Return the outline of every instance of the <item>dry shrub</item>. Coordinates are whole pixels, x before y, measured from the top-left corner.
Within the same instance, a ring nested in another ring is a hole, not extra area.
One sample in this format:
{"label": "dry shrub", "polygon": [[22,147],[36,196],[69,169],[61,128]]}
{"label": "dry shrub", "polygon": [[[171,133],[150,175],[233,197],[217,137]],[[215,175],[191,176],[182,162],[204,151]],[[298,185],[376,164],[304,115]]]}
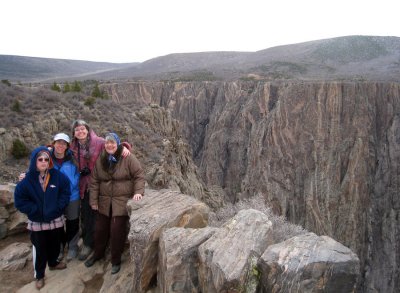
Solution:
{"label": "dry shrub", "polygon": [[219,227],[227,221],[233,217],[241,210],[248,209],[252,209],[257,210],[265,214],[273,224],[273,234],[274,242],[278,243],[286,240],[297,235],[304,234],[307,232],[305,229],[298,225],[293,224],[287,221],[284,217],[275,215],[270,207],[266,205],[265,200],[261,194],[250,198],[246,199],[240,201],[235,204],[230,203],[226,203],[223,207],[215,211],[210,213],[209,222],[209,226]]}

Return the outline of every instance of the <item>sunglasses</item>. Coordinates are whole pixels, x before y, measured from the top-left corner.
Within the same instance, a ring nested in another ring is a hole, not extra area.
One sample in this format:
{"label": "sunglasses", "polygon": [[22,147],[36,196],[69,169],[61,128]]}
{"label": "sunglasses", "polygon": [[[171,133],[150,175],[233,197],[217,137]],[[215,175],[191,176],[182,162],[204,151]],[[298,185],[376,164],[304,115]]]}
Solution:
{"label": "sunglasses", "polygon": [[49,158],[41,158],[43,157],[39,158],[38,157],[37,161],[41,162],[45,162],[43,161],[48,162],[49,162]]}

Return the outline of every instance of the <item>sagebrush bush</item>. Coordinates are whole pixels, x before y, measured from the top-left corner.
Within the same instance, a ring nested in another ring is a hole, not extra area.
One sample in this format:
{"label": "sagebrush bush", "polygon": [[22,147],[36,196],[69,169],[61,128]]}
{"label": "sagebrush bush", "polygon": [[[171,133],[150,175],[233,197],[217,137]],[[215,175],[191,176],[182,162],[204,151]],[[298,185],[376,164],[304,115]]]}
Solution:
{"label": "sagebrush bush", "polygon": [[267,216],[272,223],[273,229],[273,234],[274,242],[278,243],[286,240],[297,235],[303,234],[307,232],[305,229],[300,226],[291,223],[287,221],[284,217],[278,216],[273,213],[271,208],[265,204],[265,201],[262,195],[258,195],[251,198],[242,200],[235,204],[229,203],[225,204],[222,208],[210,213],[209,222],[210,226],[220,227],[227,221],[233,217],[241,210],[248,209],[252,209],[257,210],[267,215]]}
{"label": "sagebrush bush", "polygon": [[18,139],[15,139],[12,146],[11,153],[12,154],[14,158],[19,159],[26,157],[29,155],[29,150],[25,144],[25,143]]}

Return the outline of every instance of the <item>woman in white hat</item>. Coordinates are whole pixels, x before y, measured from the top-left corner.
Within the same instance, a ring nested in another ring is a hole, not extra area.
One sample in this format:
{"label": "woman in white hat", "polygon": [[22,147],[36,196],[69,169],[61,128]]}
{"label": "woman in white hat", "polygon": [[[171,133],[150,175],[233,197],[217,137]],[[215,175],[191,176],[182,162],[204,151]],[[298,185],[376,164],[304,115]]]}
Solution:
{"label": "woman in white hat", "polygon": [[65,210],[66,223],[65,230],[61,236],[62,243],[59,260],[63,259],[64,248],[68,245],[67,261],[71,260],[77,256],[78,252],[79,228],[80,199],[79,192],[79,180],[80,176],[77,165],[72,152],[69,148],[70,142],[70,137],[64,133],[59,133],[54,136],[53,141],[51,154],[54,164],[54,168],[59,170],[69,178],[71,191],[70,200],[68,205]]}

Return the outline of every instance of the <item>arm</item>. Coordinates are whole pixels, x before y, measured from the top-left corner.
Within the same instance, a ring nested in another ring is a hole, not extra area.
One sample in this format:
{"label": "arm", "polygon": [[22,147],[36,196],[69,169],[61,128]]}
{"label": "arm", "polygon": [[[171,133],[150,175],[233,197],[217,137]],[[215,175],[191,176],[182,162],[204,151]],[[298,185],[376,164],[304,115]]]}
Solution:
{"label": "arm", "polygon": [[71,193],[70,182],[67,176],[60,172],[59,174],[60,178],[59,182],[60,182],[59,198],[58,203],[58,208],[63,211],[68,204],[70,199]]}
{"label": "arm", "polygon": [[14,204],[16,208],[17,209],[28,216],[28,218],[32,217],[38,212],[38,208],[35,201],[29,196],[29,192],[20,184],[17,184],[14,194]]}
{"label": "arm", "polygon": [[122,142],[123,147],[122,156],[124,158],[125,158],[131,154],[131,149],[132,151],[131,145],[127,142]]}
{"label": "arm", "polygon": [[134,155],[132,153],[131,157],[131,161],[129,166],[130,168],[130,172],[134,185],[134,192],[133,199],[136,201],[141,200],[144,194],[145,179],[144,176],[144,171],[142,168],[140,163]]}

